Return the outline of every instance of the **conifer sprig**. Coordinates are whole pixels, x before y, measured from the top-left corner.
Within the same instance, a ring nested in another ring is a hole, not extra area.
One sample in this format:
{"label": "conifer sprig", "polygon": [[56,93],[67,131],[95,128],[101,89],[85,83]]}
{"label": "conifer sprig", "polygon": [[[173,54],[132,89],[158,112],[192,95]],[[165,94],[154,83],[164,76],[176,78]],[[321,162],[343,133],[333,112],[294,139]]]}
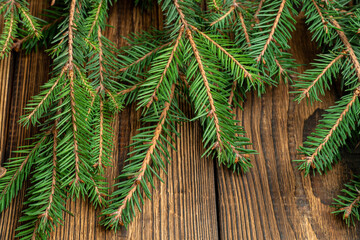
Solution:
{"label": "conifer sprig", "polygon": [[43,132],[37,137],[38,141],[21,152],[29,155],[12,159],[5,165],[6,173],[0,180],[2,191],[0,195],[1,211],[8,206],[10,201],[18,192],[33,166],[31,185],[27,192],[28,199],[17,235],[20,239],[47,239],[55,226],[63,221],[63,214],[66,210],[64,205],[67,198],[88,195],[95,206],[105,206],[107,193],[107,185],[102,175],[104,166],[109,166],[113,148],[111,126],[112,114],[121,110],[122,96],[115,97],[115,93],[121,89],[116,81],[116,77],[114,73],[116,58],[116,50],[111,42],[103,36],[102,32],[105,28],[109,1],[90,1],[73,0],[65,2],[64,8],[54,7],[55,15],[60,17],[56,26],[58,30],[52,41],[54,46],[48,51],[53,58],[53,69],[50,80],[42,88],[42,92],[30,101],[20,122],[25,126],[34,125],[39,125]]}
{"label": "conifer sprig", "polygon": [[[22,187],[23,182],[31,172],[31,186],[27,192],[27,206],[21,219],[21,226],[17,229],[18,237],[25,239],[46,239],[57,224],[63,221],[65,199],[87,195],[95,206],[105,207],[101,223],[109,228],[119,229],[121,225],[128,226],[146,197],[152,197],[148,183],[154,188],[154,176],[162,181],[159,174],[160,169],[166,172],[166,162],[171,162],[170,153],[178,136],[176,129],[179,122],[187,120],[179,108],[179,99],[185,98],[191,105],[195,116],[192,120],[199,120],[203,128],[204,156],[217,156],[218,162],[238,172],[246,172],[251,166],[249,155],[255,152],[247,147],[250,143],[244,130],[235,119],[232,109],[238,100],[242,101],[246,92],[255,89],[260,93],[264,91],[264,83],[275,84],[281,79],[290,79],[296,65],[291,59],[288,42],[295,27],[297,0],[253,1],[207,0],[208,11],[201,10],[199,1],[185,0],[159,0],[165,17],[165,29],[132,34],[127,38],[129,45],[119,50],[104,35],[111,0],[68,0],[63,3],[53,2],[49,13],[57,19],[48,24],[30,15],[24,0],[8,0],[0,3],[0,14],[4,14],[4,30],[0,38],[0,57],[6,56],[11,49],[17,49],[21,46],[31,49],[40,41],[29,39],[51,38],[43,41],[52,45],[48,52],[53,59],[53,69],[50,80],[42,87],[42,91],[29,102],[19,123],[25,126],[34,125],[39,126],[41,131],[32,144],[19,151],[22,156],[11,159],[0,175],[0,211],[4,210]],[[358,34],[360,13],[356,8],[343,7],[348,1],[320,3],[315,0],[306,0],[303,6],[310,30],[318,43],[331,46],[333,50],[320,54],[317,62],[295,82],[297,101],[308,99],[312,102],[320,99],[319,95],[330,89],[333,79],[342,76],[342,86],[346,93],[324,116],[313,135],[309,137],[300,150],[306,156],[299,160],[301,169],[308,173],[312,167],[321,174],[340,158],[340,148],[358,133],[360,72]],[[104,176],[104,169],[112,165],[113,143],[112,119],[124,105],[135,103],[142,112],[141,127],[132,139],[131,152],[108,200],[108,184]],[[349,223],[358,218],[359,195],[356,181],[352,181],[344,192],[346,196],[340,196],[335,200],[338,210],[334,213],[341,213]]]}
{"label": "conifer sprig", "polygon": [[26,40],[33,38],[38,39],[42,38],[41,27],[42,21],[37,18],[32,16],[27,6],[29,4],[23,0],[4,0],[0,2],[0,13],[4,19],[4,24],[3,31],[0,37],[0,59],[6,57],[12,48],[16,47],[13,40],[24,35],[24,34],[28,36]]}
{"label": "conifer sprig", "polygon": [[[134,150],[130,153],[129,164],[124,167],[120,176],[108,208],[103,211],[105,218],[102,222],[105,226],[116,229],[123,225],[127,226],[135,215],[135,208],[141,209],[143,200],[141,190],[150,198],[150,191],[147,186],[147,182],[153,185],[152,174],[159,178],[157,170],[165,168],[164,160],[171,158],[166,146],[171,146],[175,140],[171,134],[176,132],[174,124],[184,118],[178,108],[174,94],[180,90],[175,87],[183,85],[182,77],[188,79],[185,91],[194,107],[196,116],[194,120],[199,119],[204,128],[204,143],[206,150],[204,155],[215,154],[219,160],[219,164],[223,164],[231,168],[235,171],[247,170],[251,166],[248,155],[255,152],[245,147],[250,144],[248,139],[244,137],[244,130],[233,117],[229,103],[230,92],[235,80],[238,86],[246,88],[259,84],[259,77],[255,68],[250,67],[256,62],[248,56],[231,47],[233,42],[226,36],[219,36],[203,31],[198,3],[192,1],[166,0],[161,2],[167,18],[165,22],[169,29],[162,33],[158,31],[136,35],[129,39],[133,47],[124,49],[120,55],[120,78],[125,79],[130,84],[118,94],[133,94],[132,100],[137,99],[138,107],[144,109],[143,120],[154,125],[139,129],[140,133],[133,139],[133,145]],[[151,43],[142,41],[145,37],[154,39]],[[217,70],[220,65],[225,71]]]}
{"label": "conifer sprig", "polygon": [[345,189],[342,190],[343,195],[338,195],[338,199],[334,199],[334,203],[333,204],[336,209],[333,213],[337,215],[342,215],[343,218],[348,225],[352,224],[355,225],[356,221],[360,220],[359,206],[360,200],[360,194],[359,190],[360,186],[359,178],[358,176],[354,176],[354,180],[353,178],[349,183],[345,184]]}
{"label": "conifer sprig", "polygon": [[[356,8],[346,7],[346,2],[328,2],[324,7],[315,0],[309,0],[304,2],[303,8],[309,25],[309,29],[313,34],[313,39],[317,41],[320,46],[325,44],[332,47],[332,51],[319,54],[319,60],[313,64],[313,69],[306,71],[294,85],[297,90],[297,102],[307,98],[311,102],[320,100],[319,94],[324,95],[326,90],[329,90],[332,83],[335,79],[341,77],[341,85],[346,94],[332,107],[327,110],[314,133],[311,134],[300,148],[300,152],[304,157],[298,161],[301,163],[299,168],[304,170],[307,175],[311,170],[316,171],[321,174],[332,168],[333,163],[337,162],[341,157],[341,148],[356,140],[358,135],[359,127],[359,120],[360,70],[358,44],[359,38],[357,34],[358,29],[357,25],[352,23],[359,21],[357,13],[359,12]],[[357,180],[353,180],[350,184],[345,185],[344,194],[336,199],[334,205],[337,209],[334,213],[338,214],[342,214],[347,224],[354,223],[354,220],[359,220],[358,207],[358,201]]]}

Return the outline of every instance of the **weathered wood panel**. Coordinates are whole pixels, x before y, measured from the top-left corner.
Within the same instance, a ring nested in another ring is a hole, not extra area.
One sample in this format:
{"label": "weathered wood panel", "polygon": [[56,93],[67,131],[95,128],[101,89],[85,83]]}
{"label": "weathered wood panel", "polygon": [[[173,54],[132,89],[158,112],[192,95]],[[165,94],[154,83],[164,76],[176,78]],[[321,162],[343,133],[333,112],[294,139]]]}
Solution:
{"label": "weathered wood panel", "polygon": [[[334,92],[323,97],[323,101],[310,106],[304,102],[300,104],[293,101],[294,96],[289,94],[290,88],[283,83],[277,88],[267,87],[267,93],[260,98],[255,94],[249,94],[244,105],[244,113],[237,111],[238,118],[243,124],[256,149],[260,153],[253,158],[254,166],[250,172],[242,176],[238,176],[223,168],[218,168],[216,178],[218,190],[220,234],[221,239],[360,239],[356,228],[349,228],[337,217],[330,215],[332,198],[339,194],[343,184],[349,180],[349,169],[343,161],[326,175],[304,178],[303,174],[297,170],[297,164],[291,161],[297,159],[296,150],[308,134],[313,131],[320,116],[318,109],[325,109],[334,103]],[[315,56],[316,48],[311,41],[311,35],[306,29],[304,18],[299,17],[296,31],[290,43],[294,58],[301,64],[309,64]],[[298,68],[300,72],[305,70],[304,66]]]}
{"label": "weathered wood panel", "polygon": [[[12,53],[8,58],[3,60],[0,66],[0,88],[1,95],[0,98],[1,108],[0,117],[0,135],[1,139],[0,143],[0,161],[3,162],[14,154],[10,153],[19,146],[27,144],[26,138],[32,136],[35,132],[34,128],[27,129],[22,127],[17,123],[20,117],[23,113],[23,109],[30,97],[39,92],[39,87],[47,80],[50,62],[46,55],[40,52],[34,52],[28,55],[24,53]],[[18,226],[18,221],[21,215],[25,191],[23,189],[8,208],[0,216],[0,239],[13,239],[16,227]],[[47,1],[38,1],[37,3],[30,6],[30,10],[36,15],[40,14],[43,8],[48,6]]]}
{"label": "weathered wood panel", "polygon": [[[183,137],[177,144],[178,149],[184,149],[180,152],[170,151],[174,162],[168,169],[168,175],[160,174],[167,184],[155,181],[156,188],[153,192],[153,201],[146,200],[142,213],[138,214],[133,224],[127,229],[118,232],[108,231],[98,225],[100,211],[95,209],[85,200],[67,201],[67,209],[73,213],[74,217],[66,215],[64,226],[58,227],[53,235],[53,239],[85,239],[170,239],[210,239],[217,235],[216,203],[214,173],[214,167],[211,159],[200,159],[202,153],[201,132],[198,123],[188,123],[178,128]],[[19,126],[17,122],[29,97],[39,92],[39,87],[47,78],[49,70],[49,60],[44,53],[32,53],[31,55],[17,54],[2,63],[0,71],[2,75],[1,82],[1,93],[0,123],[4,130],[1,131],[1,145],[2,161],[8,158],[10,151],[25,143],[24,139],[34,133]],[[107,35],[120,46],[126,42],[120,37],[135,31],[139,31],[150,26],[161,27],[162,19],[159,8],[155,8],[150,12],[144,12],[138,8],[134,8],[133,1],[120,1],[111,10],[110,24],[116,27],[109,29]],[[120,134],[116,137],[115,162],[115,168],[108,168],[108,178],[112,181],[118,174],[123,162],[127,155],[130,138],[139,126],[138,115],[133,108],[126,110],[117,117],[113,129]],[[0,239],[13,239],[20,215],[24,198],[24,190],[9,208],[0,217]],[[48,5],[48,1],[32,1],[30,5],[32,11],[36,14]]]}
{"label": "weathered wood panel", "polygon": [[[324,109],[335,101],[332,93],[325,96],[323,103],[318,103],[311,107],[293,102],[287,86],[281,84],[279,88],[268,88],[267,92],[261,99],[250,93],[244,105],[246,112],[237,111],[238,118],[242,121],[259,154],[251,158],[254,166],[248,174],[236,175],[222,167],[217,167],[213,160],[200,158],[202,151],[202,132],[198,123],[188,123],[177,127],[182,136],[176,144],[178,152],[170,151],[174,161],[168,168],[168,175],[160,174],[166,184],[155,183],[156,189],[152,191],[154,200],[146,200],[143,210],[129,227],[115,233],[104,229],[98,225],[99,210],[95,210],[87,200],[68,201],[67,208],[75,214],[74,218],[66,214],[64,226],[57,228],[53,235],[53,239],[87,239],[262,239],[360,239],[357,228],[347,228],[338,217],[329,215],[331,198],[337,194],[342,184],[348,180],[349,172],[354,166],[344,161],[327,175],[304,178],[291,160],[296,158],[296,148],[314,127],[320,115],[318,108]],[[17,52],[0,63],[0,161],[4,162],[18,146],[26,143],[25,138],[34,133],[34,129],[27,130],[18,125],[17,121],[27,100],[39,90],[39,86],[47,79],[50,61],[46,54],[40,52],[27,55]],[[113,7],[110,14],[110,23],[115,28],[109,28],[107,35],[120,46],[126,43],[120,36],[152,26],[161,27],[162,18],[159,8],[155,8],[149,13],[133,7],[133,0],[121,0]],[[139,125],[139,117],[132,106],[115,118],[114,131],[119,132],[115,140],[115,166],[107,171],[110,182],[117,175],[122,166],[128,152],[126,148]],[[309,63],[313,58],[316,51],[301,19],[297,30],[291,43],[294,55],[299,63]],[[24,195],[23,190],[10,207],[0,217],[0,239],[13,239],[21,212]],[[38,1],[32,0],[30,6],[33,13],[38,14],[49,2],[44,0]],[[182,106],[186,112],[190,112],[187,106]],[[346,158],[355,158],[359,156],[354,154]]]}

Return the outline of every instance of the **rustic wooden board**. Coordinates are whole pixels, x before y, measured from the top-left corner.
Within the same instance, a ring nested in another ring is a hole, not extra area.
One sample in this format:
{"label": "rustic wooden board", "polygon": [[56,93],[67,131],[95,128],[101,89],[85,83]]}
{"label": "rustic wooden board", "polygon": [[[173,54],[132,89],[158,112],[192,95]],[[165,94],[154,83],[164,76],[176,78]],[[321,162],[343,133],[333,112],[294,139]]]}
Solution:
{"label": "rustic wooden board", "polygon": [[[168,168],[168,175],[161,173],[165,185],[156,180],[152,201],[146,200],[143,210],[127,230],[123,229],[116,233],[104,230],[98,223],[99,210],[95,210],[87,200],[68,201],[67,209],[74,213],[74,218],[66,214],[64,226],[58,227],[51,238],[55,240],[127,239],[334,239],[360,239],[358,231],[359,227],[347,228],[340,219],[329,214],[331,198],[337,194],[342,184],[348,180],[350,171],[355,167],[349,163],[352,158],[359,158],[357,154],[350,155],[328,175],[304,178],[291,160],[296,158],[296,148],[302,141],[304,136],[312,131],[321,113],[318,109],[324,109],[335,101],[332,93],[324,97],[324,101],[311,107],[293,102],[287,86],[281,84],[279,88],[268,88],[267,92],[261,99],[250,93],[244,105],[245,109],[244,113],[237,109],[238,119],[242,121],[259,154],[251,158],[254,166],[248,174],[236,175],[223,167],[219,167],[210,159],[201,159],[202,149],[201,129],[198,123],[188,123],[177,127],[182,136],[176,144],[178,152],[171,151],[173,162]],[[16,123],[27,100],[39,90],[39,86],[47,79],[50,60],[43,52],[27,54],[13,53],[10,57],[0,62],[0,161],[4,162],[18,146],[26,143],[25,138],[34,133],[35,129],[24,129]],[[133,7],[133,0],[123,0],[114,5],[110,14],[110,24],[116,27],[108,29],[107,36],[120,46],[126,43],[120,36],[152,26],[161,27],[162,17],[158,6],[148,13]],[[114,131],[119,133],[115,140],[115,163],[113,168],[109,168],[107,173],[111,182],[117,175],[122,166],[128,152],[126,148],[139,125],[139,116],[132,106],[115,118]],[[13,239],[21,212],[24,195],[23,190],[8,209],[0,215],[0,239]],[[299,63],[309,63],[313,58],[316,51],[305,28],[302,19],[291,43],[294,55]],[[38,1],[32,0],[30,6],[33,13],[38,14],[49,2],[44,0]],[[190,112],[187,105],[183,105],[184,112]]]}
{"label": "rustic wooden board", "polygon": [[[249,94],[244,105],[244,112],[237,111],[238,118],[243,124],[256,149],[259,154],[252,158],[254,166],[250,172],[242,176],[238,176],[223,168],[218,168],[216,178],[218,195],[220,239],[360,239],[358,231],[359,225],[355,228],[348,228],[339,218],[329,213],[334,210],[330,207],[333,198],[339,193],[344,183],[349,181],[351,169],[343,161],[326,175],[304,178],[303,174],[297,170],[297,164],[291,161],[297,159],[296,150],[308,134],[313,131],[320,117],[320,109],[325,109],[334,103],[334,92],[323,97],[323,102],[309,106],[304,102],[300,104],[293,101],[294,96],[289,94],[290,88],[283,83],[277,88],[267,88],[267,93],[260,98],[253,94]],[[290,43],[292,47],[292,54],[299,64],[309,64],[315,56],[316,48],[311,42],[311,35],[306,29],[303,17],[299,17],[296,31]],[[306,67],[302,66],[297,70],[304,71]],[[357,154],[351,157],[360,159]]]}

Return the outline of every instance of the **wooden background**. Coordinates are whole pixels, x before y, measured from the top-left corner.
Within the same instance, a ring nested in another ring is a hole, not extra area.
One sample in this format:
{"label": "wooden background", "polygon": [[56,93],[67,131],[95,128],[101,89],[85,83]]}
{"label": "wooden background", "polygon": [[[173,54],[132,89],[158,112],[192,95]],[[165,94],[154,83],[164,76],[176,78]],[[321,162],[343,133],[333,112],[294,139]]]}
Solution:
{"label": "wooden background", "polygon": [[[79,199],[67,203],[67,209],[74,213],[74,217],[66,215],[64,225],[55,229],[53,239],[60,240],[81,239],[85,240],[100,239],[337,239],[360,239],[359,226],[348,228],[339,217],[330,215],[332,198],[338,194],[343,184],[349,180],[351,171],[357,172],[356,166],[360,158],[356,151],[351,154],[344,154],[344,159],[330,172],[322,177],[318,175],[304,178],[291,160],[296,158],[296,149],[302,142],[305,136],[313,130],[324,109],[332,104],[339,94],[335,90],[323,98],[323,102],[310,106],[295,103],[287,85],[281,84],[278,88],[268,88],[266,94],[259,98],[253,94],[249,94],[244,105],[244,112],[237,110],[237,114],[259,154],[252,157],[253,168],[246,175],[237,175],[222,167],[218,167],[213,159],[202,159],[202,132],[198,122],[187,123],[177,128],[183,137],[176,144],[178,152],[172,152],[173,162],[168,168],[168,176],[161,174],[166,184],[156,183],[152,201],[146,200],[142,211],[128,229],[116,232],[105,231],[98,223],[99,210],[95,210],[86,200]],[[35,129],[24,129],[17,123],[25,104],[31,96],[39,92],[39,86],[47,80],[50,60],[43,51],[27,55],[23,52],[13,53],[0,63],[0,162],[6,161],[16,147],[26,143],[25,139],[34,133]],[[133,6],[133,0],[119,0],[111,10],[109,23],[115,27],[109,29],[107,35],[120,46],[125,43],[121,36],[152,26],[161,27],[162,17],[160,9],[156,7],[149,12],[144,12]],[[117,118],[114,130],[118,132],[115,155],[116,167],[107,170],[110,180],[117,176],[128,151],[126,147],[139,124],[138,115],[133,108],[124,110]],[[291,42],[292,52],[298,63],[307,64],[315,57],[316,49],[310,38],[310,34],[306,31],[303,17],[298,17],[297,31],[293,35]],[[22,191],[9,208],[0,215],[0,240],[13,239],[20,215],[23,207],[24,191]],[[31,0],[30,4],[32,13],[39,15],[42,9],[47,7],[50,1],[40,0]]]}

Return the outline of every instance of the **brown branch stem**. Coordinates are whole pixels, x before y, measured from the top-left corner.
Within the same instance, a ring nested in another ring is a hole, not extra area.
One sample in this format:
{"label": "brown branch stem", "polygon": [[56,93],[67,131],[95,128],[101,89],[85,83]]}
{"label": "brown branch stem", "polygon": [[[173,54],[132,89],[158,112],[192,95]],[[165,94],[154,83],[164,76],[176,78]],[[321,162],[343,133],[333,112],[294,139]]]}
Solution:
{"label": "brown branch stem", "polygon": [[360,93],[360,89],[356,89],[353,94],[352,98],[343,111],[329,132],[323,140],[321,144],[317,147],[312,155],[308,157],[306,157],[306,161],[307,165],[311,165],[314,169],[315,167],[314,162],[315,158],[319,153],[324,146],[325,146],[336,129],[337,129],[344,117],[349,111],[351,107],[355,102],[358,97],[359,97]]}
{"label": "brown branch stem", "polygon": [[265,1],[266,0],[261,0],[259,3],[258,7],[254,15],[255,22],[258,23],[259,23],[259,20],[257,16],[260,12]]}
{"label": "brown branch stem", "polygon": [[[57,124],[58,126],[59,119],[56,119],[54,126],[53,133],[53,162],[52,177],[51,190],[49,198],[49,202],[44,213],[39,216],[40,217],[44,217],[45,221],[48,219],[52,220],[53,219],[49,216],[49,212],[51,208],[53,201],[53,197],[55,193],[56,183],[56,175],[57,159],[57,145],[58,129],[56,129]],[[60,112],[58,109],[57,114],[60,114]]]}
{"label": "brown branch stem", "polygon": [[315,0],[312,0],[312,2],[316,9],[320,17],[323,24],[323,28],[324,28],[326,33],[328,33],[328,31],[327,20],[326,22],[322,13],[321,10]]}
{"label": "brown branch stem", "polygon": [[127,66],[120,69],[120,70],[118,71],[123,72],[127,70],[132,66],[142,61],[154,53],[158,51],[171,44],[172,44],[172,41],[167,43],[161,46],[156,48],[143,56]]}
{"label": "brown branch stem", "polygon": [[167,72],[174,57],[176,51],[178,47],[180,41],[182,37],[184,30],[184,26],[182,26],[179,32],[179,34],[176,40],[169,58],[162,74],[159,81],[154,90],[150,98],[150,100],[147,104],[146,107],[149,108],[153,102],[154,99],[158,99],[156,97],[156,93],[162,82]]}
{"label": "brown branch stem", "polygon": [[80,179],[79,176],[79,162],[80,162],[78,150],[77,132],[76,117],[75,101],[74,86],[74,71],[73,54],[74,28],[74,17],[76,9],[76,0],[72,0],[71,2],[70,9],[68,31],[68,53],[69,61],[68,59],[69,68],[68,66],[69,71],[70,87],[70,91],[71,109],[72,115],[73,137],[74,144],[75,164],[75,178],[74,183],[77,184]]}
{"label": "brown branch stem", "polygon": [[360,195],[358,195],[356,199],[354,201],[353,200],[349,206],[341,208],[340,210],[344,210],[345,214],[344,212],[344,218],[347,219],[351,214],[353,208],[360,200]]}
{"label": "brown branch stem", "polygon": [[[94,21],[93,21],[90,29],[88,34],[88,38],[90,36],[97,21],[99,17],[100,12],[103,2],[104,1],[101,1],[98,7],[95,17]],[[100,29],[100,26],[99,27]]]}
{"label": "brown branch stem", "polygon": [[282,12],[285,6],[286,0],[282,0],[282,1],[279,8],[278,12],[273,25],[270,32],[269,36],[265,44],[263,49],[257,58],[257,62],[260,62],[261,59],[265,53],[270,43],[273,39],[273,37],[275,33],[275,31],[280,20],[280,18],[282,14]]}
{"label": "brown branch stem", "polygon": [[220,132],[221,132],[219,124],[218,116],[217,116],[213,98],[211,92],[211,91],[204,67],[199,53],[195,42],[194,41],[192,34],[190,29],[187,29],[187,35],[191,45],[197,62],[199,67],[200,73],[203,79],[204,84],[205,86],[209,101],[211,110],[210,111],[208,115],[212,116],[214,118],[214,122],[216,130],[216,134],[218,142],[220,145],[220,150],[222,147],[222,143],[221,136]]}
{"label": "brown branch stem", "polygon": [[341,40],[345,46],[350,58],[353,63],[355,68],[355,72],[358,78],[359,83],[360,81],[360,65],[358,60],[350,43],[344,32],[343,32],[341,27],[337,21],[335,19],[331,18],[331,23],[337,28],[336,30]]}
{"label": "brown branch stem", "polygon": [[247,42],[249,47],[251,46],[249,34],[248,34],[246,26],[244,19],[244,18],[241,12],[237,12],[239,13],[239,16],[241,23],[244,33],[246,41]]}
{"label": "brown branch stem", "polygon": [[232,5],[228,11],[223,15],[209,25],[212,26],[216,24],[224,19],[229,15],[235,10],[236,6]]}
{"label": "brown branch stem", "polygon": [[154,132],[154,133],[150,146],[147,151],[141,167],[137,173],[138,173],[136,178],[135,181],[131,187],[131,189],[129,192],[123,200],[121,206],[112,214],[110,215],[114,216],[114,219],[121,219],[121,217],[122,213],[126,206],[128,202],[136,191],[137,187],[141,182],[141,181],[145,175],[145,171],[148,165],[150,164],[152,157],[151,157],[156,147],[159,138],[169,110],[171,105],[171,102],[174,96],[175,88],[175,84],[173,84],[171,88],[171,91],[169,101],[165,102],[164,104],[164,108],[160,116],[160,121],[157,126]]}
{"label": "brown branch stem", "polygon": [[[234,61],[234,63],[240,67],[240,68],[244,73],[244,77],[248,77],[252,82],[253,80],[251,74],[247,71],[243,65],[237,60],[228,52],[221,46],[216,42],[213,40],[207,35],[196,28],[197,27],[191,26],[191,28],[197,32],[213,44],[226,55],[233,61]],[[192,36],[190,31],[191,38],[192,40]],[[188,35],[189,37],[189,34]]]}
{"label": "brown branch stem", "polygon": [[309,97],[309,93],[310,91],[314,86],[321,78],[329,69],[333,64],[334,64],[340,59],[344,56],[344,54],[340,54],[329,63],[316,78],[308,88],[304,89],[304,90],[301,94],[302,98],[306,97],[305,96]]}

